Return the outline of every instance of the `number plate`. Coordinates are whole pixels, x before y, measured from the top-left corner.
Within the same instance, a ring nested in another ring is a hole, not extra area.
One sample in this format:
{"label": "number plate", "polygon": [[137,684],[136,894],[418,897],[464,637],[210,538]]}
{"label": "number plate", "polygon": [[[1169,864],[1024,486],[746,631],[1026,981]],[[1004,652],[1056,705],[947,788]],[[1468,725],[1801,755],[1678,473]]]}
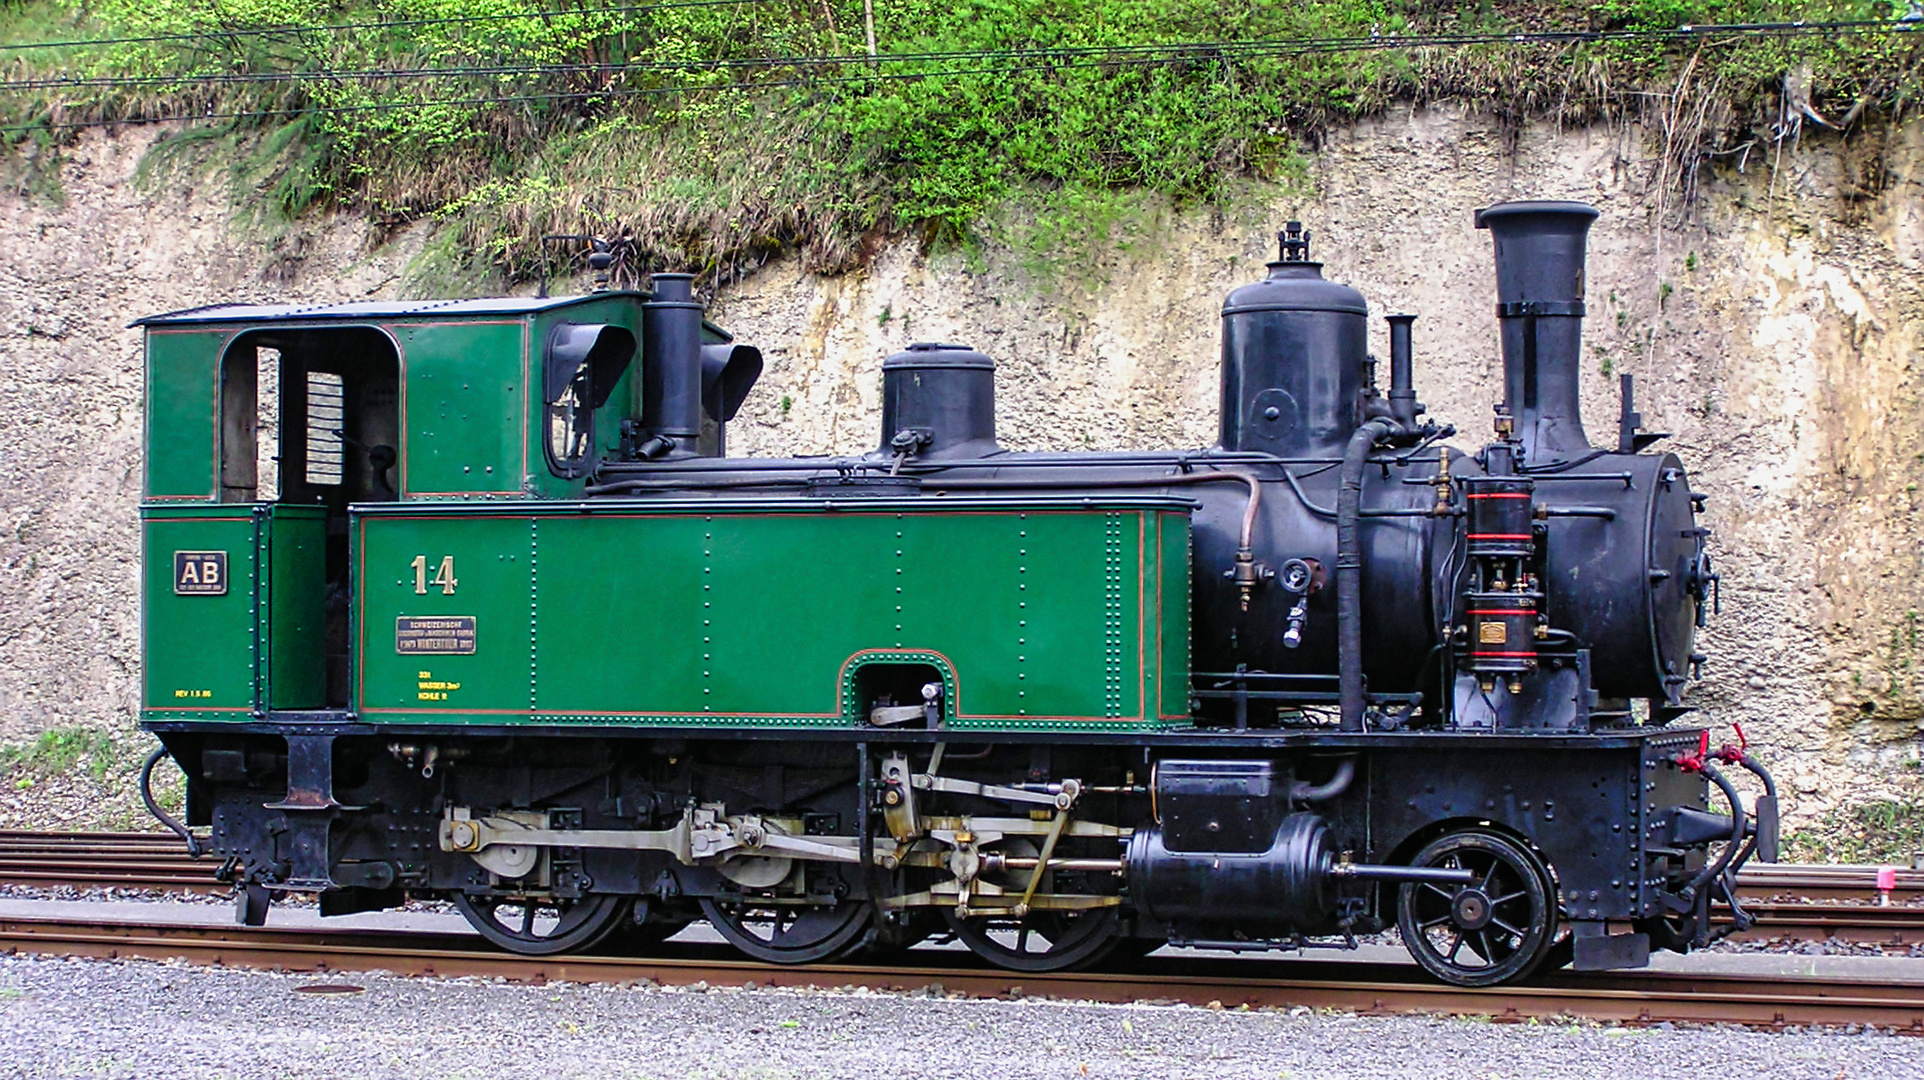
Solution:
{"label": "number plate", "polygon": [[175,551],[174,556],[174,592],[179,595],[225,595],[227,591],[227,553],[223,551]]}
{"label": "number plate", "polygon": [[473,655],[476,651],[476,618],[471,616],[411,617],[401,616],[396,619],[395,649],[398,654],[421,655]]}

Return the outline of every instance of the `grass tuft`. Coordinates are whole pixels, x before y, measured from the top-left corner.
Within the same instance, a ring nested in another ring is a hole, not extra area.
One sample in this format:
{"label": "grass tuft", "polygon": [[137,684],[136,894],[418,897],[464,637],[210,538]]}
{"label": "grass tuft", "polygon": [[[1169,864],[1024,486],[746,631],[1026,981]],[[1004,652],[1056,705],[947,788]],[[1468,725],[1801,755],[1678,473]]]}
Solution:
{"label": "grass tuft", "polygon": [[1910,794],[1896,797],[1865,800],[1829,812],[1812,825],[1795,831],[1786,837],[1785,849],[1790,862],[1830,862],[1910,865],[1916,854],[1924,852],[1924,795]]}
{"label": "grass tuft", "polygon": [[9,775],[18,786],[30,786],[35,779],[72,773],[80,767],[97,782],[103,780],[123,762],[116,740],[110,733],[90,728],[75,726],[44,731],[32,742],[0,746],[0,771]]}

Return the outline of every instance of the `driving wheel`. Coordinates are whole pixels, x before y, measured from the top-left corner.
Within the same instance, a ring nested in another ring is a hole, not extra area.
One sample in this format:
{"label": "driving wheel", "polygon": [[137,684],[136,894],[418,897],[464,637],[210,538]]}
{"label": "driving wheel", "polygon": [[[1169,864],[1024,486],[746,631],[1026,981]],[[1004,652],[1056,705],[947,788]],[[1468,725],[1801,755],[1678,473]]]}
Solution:
{"label": "driving wheel", "polygon": [[746,955],[768,963],[797,964],[823,960],[858,942],[873,916],[873,905],[864,900],[843,899],[830,904],[782,903],[773,898],[746,895],[732,898],[700,897],[701,911],[717,932]]}
{"label": "driving wheel", "polygon": [[595,894],[575,899],[474,895],[455,892],[450,899],[480,936],[503,949],[525,955],[553,955],[588,948],[600,942],[627,919],[629,898],[615,895]]}
{"label": "driving wheel", "polygon": [[1475,880],[1463,886],[1408,882],[1399,888],[1398,925],[1406,946],[1418,964],[1444,982],[1465,987],[1490,986],[1528,976],[1543,961],[1555,938],[1556,914],[1547,868],[1535,854],[1506,837],[1474,829],[1449,833],[1428,844],[1412,861],[1413,866],[1471,870]]}
{"label": "driving wheel", "polygon": [[957,916],[951,908],[943,911],[951,930],[973,953],[997,966],[1021,972],[1045,972],[1071,970],[1091,965],[1103,959],[1118,942],[1119,919],[1113,906],[1078,912],[1035,912],[1021,918],[1005,915]]}

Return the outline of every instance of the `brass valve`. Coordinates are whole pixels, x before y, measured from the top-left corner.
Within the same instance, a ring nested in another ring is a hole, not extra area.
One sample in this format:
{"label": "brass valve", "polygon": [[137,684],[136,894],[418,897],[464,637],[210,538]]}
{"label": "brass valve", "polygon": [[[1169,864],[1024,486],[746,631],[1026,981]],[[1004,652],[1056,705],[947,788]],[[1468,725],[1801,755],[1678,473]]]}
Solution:
{"label": "brass valve", "polygon": [[1254,587],[1259,583],[1274,578],[1274,570],[1255,562],[1252,549],[1245,547],[1237,550],[1230,576],[1237,586],[1242,611],[1248,612]]}

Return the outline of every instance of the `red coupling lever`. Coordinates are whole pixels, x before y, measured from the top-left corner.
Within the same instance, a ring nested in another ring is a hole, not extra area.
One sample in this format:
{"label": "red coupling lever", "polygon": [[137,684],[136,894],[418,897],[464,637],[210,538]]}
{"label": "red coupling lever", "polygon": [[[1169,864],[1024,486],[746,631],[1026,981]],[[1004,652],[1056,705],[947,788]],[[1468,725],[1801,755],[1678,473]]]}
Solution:
{"label": "red coupling lever", "polygon": [[1700,732],[1699,747],[1694,755],[1686,755],[1680,754],[1674,759],[1679,768],[1686,772],[1702,772],[1707,759],[1710,755],[1709,746],[1710,734],[1707,728]]}
{"label": "red coupling lever", "polygon": [[[1740,724],[1732,724],[1738,739],[1736,745],[1725,744],[1714,754],[1714,760],[1729,764],[1738,764],[1744,759],[1747,748],[1747,738]],[[1708,732],[1705,731],[1705,744],[1707,747]]]}

